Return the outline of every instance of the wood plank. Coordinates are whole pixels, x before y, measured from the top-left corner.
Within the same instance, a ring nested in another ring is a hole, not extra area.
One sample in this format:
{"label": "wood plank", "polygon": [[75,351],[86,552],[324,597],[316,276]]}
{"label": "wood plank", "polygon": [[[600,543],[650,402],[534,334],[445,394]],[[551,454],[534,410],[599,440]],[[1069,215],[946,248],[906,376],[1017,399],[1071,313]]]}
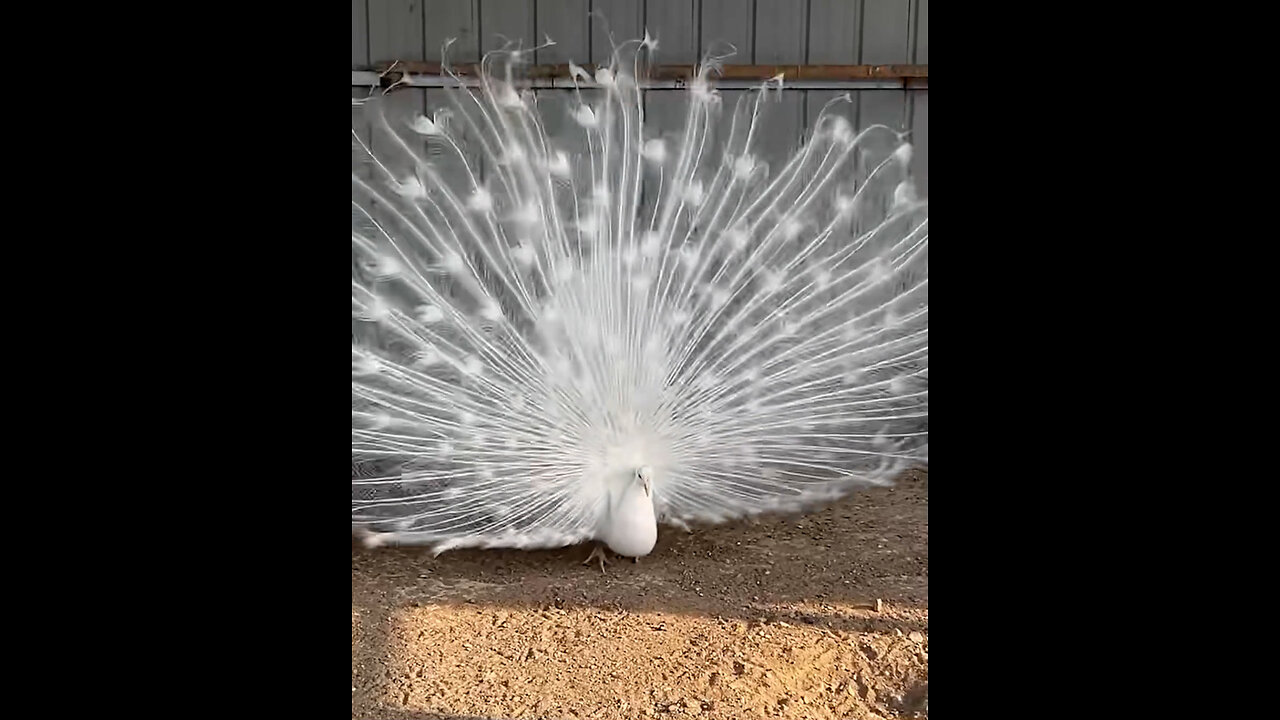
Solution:
{"label": "wood plank", "polygon": [[[843,81],[874,80],[928,80],[928,66],[904,64],[882,65],[799,65],[777,64],[761,65],[728,64],[720,68],[715,77],[724,80],[768,80],[779,74],[784,74],[787,80]],[[690,64],[664,64],[652,66],[646,75],[655,79],[679,80],[691,77],[695,66]],[[530,78],[570,78],[570,69],[567,63],[529,65],[521,73]],[[437,62],[399,62],[389,77],[395,77],[398,70],[404,69],[416,74],[439,74],[442,66]],[[471,68],[454,68],[460,75],[472,74]],[[379,71],[389,69],[392,63],[383,63],[376,66]]]}

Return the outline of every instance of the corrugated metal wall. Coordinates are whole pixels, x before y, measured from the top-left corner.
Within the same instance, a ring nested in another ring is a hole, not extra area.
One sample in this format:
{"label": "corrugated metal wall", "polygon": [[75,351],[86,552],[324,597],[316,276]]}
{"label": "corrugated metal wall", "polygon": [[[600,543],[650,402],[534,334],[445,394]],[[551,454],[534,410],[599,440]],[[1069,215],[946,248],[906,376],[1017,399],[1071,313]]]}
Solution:
{"label": "corrugated metal wall", "polygon": [[[352,0],[352,69],[364,69],[372,63],[397,60],[439,61],[444,38],[457,37],[449,56],[458,63],[478,60],[482,52],[500,47],[507,40],[522,39],[527,47],[538,44],[548,35],[558,44],[537,53],[536,63],[607,62],[611,47],[605,27],[618,41],[642,36],[646,28],[658,41],[656,63],[696,63],[709,51],[723,54],[733,47],[737,53],[725,62],[740,64],[928,64],[928,0]],[[928,194],[928,91],[860,90],[852,93],[856,101],[842,109],[859,128],[877,122],[901,129],[910,128],[916,149],[913,169],[921,195]],[[838,91],[790,90],[770,113],[769,137],[778,139],[765,155],[783,155],[798,142],[811,117]],[[646,99],[646,119],[661,128],[676,128],[682,120],[677,90],[650,90]],[[428,109],[435,101],[432,89],[401,92],[404,102]],[[726,106],[731,106],[740,91],[724,91]],[[589,17],[590,10],[599,13],[604,19]],[[539,94],[565,92],[546,89]]]}

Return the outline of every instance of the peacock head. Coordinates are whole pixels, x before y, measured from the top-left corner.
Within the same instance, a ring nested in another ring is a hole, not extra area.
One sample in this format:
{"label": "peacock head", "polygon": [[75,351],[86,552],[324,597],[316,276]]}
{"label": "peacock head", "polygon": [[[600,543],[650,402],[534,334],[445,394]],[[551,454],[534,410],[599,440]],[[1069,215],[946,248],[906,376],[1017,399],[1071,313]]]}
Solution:
{"label": "peacock head", "polygon": [[647,497],[652,498],[652,484],[654,472],[651,466],[645,465],[638,468],[635,472],[635,477],[636,481],[641,487]]}

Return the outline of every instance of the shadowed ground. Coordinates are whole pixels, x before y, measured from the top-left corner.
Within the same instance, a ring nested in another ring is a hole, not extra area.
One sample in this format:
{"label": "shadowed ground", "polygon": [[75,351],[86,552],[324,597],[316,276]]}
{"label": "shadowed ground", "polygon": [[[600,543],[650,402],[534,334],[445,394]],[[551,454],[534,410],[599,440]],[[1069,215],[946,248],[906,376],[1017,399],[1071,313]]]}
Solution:
{"label": "shadowed ground", "polygon": [[581,564],[591,546],[549,551],[457,551],[434,558],[422,549],[352,549],[352,718],[622,718],[659,716],[842,718],[927,717],[928,647],[928,472],[903,477],[895,488],[863,491],[823,511],[804,516],[772,517],[685,532],[663,526],[654,552],[638,564],[615,559],[604,573]]}

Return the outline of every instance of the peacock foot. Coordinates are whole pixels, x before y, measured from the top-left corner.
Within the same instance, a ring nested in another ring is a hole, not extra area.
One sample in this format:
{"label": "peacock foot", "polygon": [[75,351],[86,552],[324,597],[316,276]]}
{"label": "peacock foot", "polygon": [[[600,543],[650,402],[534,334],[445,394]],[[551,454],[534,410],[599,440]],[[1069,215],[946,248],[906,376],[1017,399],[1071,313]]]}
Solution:
{"label": "peacock foot", "polygon": [[603,574],[605,571],[604,566],[608,563],[603,544],[597,544],[594,550],[582,564],[585,565],[590,564],[592,560],[599,558],[600,568]]}

